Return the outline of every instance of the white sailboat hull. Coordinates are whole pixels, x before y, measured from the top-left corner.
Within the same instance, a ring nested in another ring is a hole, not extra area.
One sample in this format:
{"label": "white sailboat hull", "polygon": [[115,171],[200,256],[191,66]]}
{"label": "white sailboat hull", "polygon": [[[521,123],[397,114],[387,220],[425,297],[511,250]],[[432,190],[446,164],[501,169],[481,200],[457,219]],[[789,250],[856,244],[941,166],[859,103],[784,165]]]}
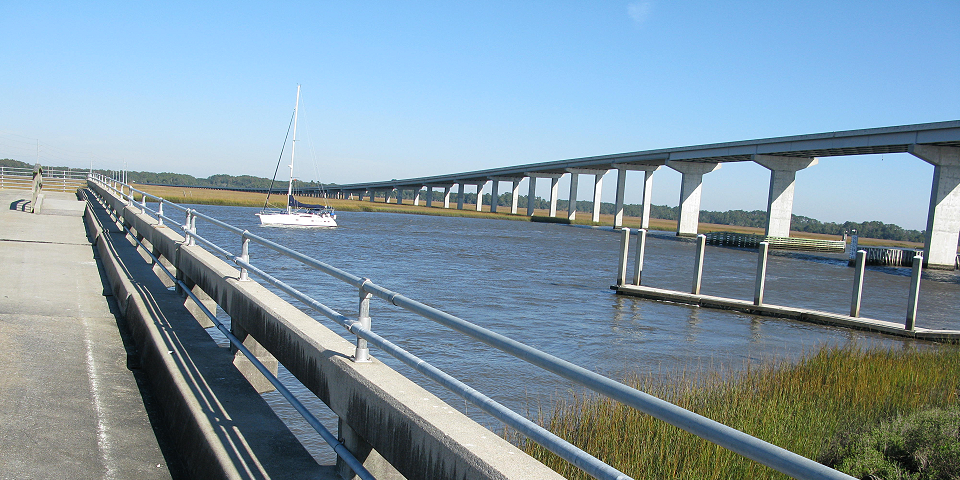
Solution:
{"label": "white sailboat hull", "polygon": [[334,217],[328,214],[320,214],[305,212],[297,212],[287,213],[257,213],[262,225],[291,226],[318,227],[338,227]]}

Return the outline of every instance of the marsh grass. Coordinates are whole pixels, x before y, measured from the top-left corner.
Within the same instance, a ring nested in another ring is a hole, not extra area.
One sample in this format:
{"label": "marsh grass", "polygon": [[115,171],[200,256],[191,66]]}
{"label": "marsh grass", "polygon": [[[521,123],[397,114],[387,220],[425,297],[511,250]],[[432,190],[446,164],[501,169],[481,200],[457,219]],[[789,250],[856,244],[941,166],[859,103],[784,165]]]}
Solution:
{"label": "marsh grass", "polygon": [[[721,371],[682,372],[669,376],[633,376],[625,382],[636,388],[811,459],[821,459],[841,437],[899,416],[930,408],[949,408],[958,405],[958,379],[960,375],[960,350],[955,346],[904,350],[866,349],[854,346],[842,348],[824,347],[795,365],[784,362],[748,365],[743,372],[728,375]],[[777,472],[628,407],[596,396],[573,396],[542,417],[540,422],[553,432],[635,478],[788,478]],[[570,479],[590,478],[575,467],[535,444],[508,431],[506,436],[521,445],[524,450]]]}

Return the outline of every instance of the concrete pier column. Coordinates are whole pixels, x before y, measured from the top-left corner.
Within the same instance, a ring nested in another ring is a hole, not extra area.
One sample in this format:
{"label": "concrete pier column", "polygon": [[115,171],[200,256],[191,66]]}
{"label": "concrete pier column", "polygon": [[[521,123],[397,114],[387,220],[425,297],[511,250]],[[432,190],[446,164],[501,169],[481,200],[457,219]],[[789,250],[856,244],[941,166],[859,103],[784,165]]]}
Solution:
{"label": "concrete pier column", "polygon": [[680,215],[677,233],[678,236],[696,236],[698,232],[699,214],[702,191],[702,178],[704,174],[712,172],[720,168],[720,164],[712,162],[692,162],[668,161],[667,166],[681,173],[682,179],[680,197]]}
{"label": "concrete pier column", "polygon": [[570,186],[570,190],[568,204],[568,220],[572,222],[576,219],[576,209],[578,185],[579,173],[571,173]]}
{"label": "concrete pier column", "polygon": [[817,164],[818,160],[814,158],[773,156],[767,155],[753,155],[753,161],[771,170],[771,176],[768,197],[767,222],[765,234],[769,236],[789,237],[791,224],[796,172]]}
{"label": "concrete pier column", "polygon": [[622,167],[617,167],[618,176],[617,177],[617,184],[615,204],[614,223],[613,225],[615,229],[622,227],[623,221],[624,198],[627,169]]}
{"label": "concrete pier column", "polygon": [[529,176],[529,184],[527,206],[527,216],[533,216],[535,208],[536,188],[537,177]]}
{"label": "concrete pier column", "polygon": [[376,192],[373,190],[368,190],[369,196],[369,200],[371,203],[375,202],[375,196]]}
{"label": "concrete pier column", "polygon": [[449,209],[450,207],[450,197],[452,186],[453,185],[444,187],[444,207],[442,208]]}
{"label": "concrete pier column", "polygon": [[465,193],[464,191],[465,185],[461,181],[458,185],[458,197],[457,210],[463,210]]}
{"label": "concrete pier column", "polygon": [[486,182],[476,184],[477,188],[476,211],[481,213],[482,209],[483,200],[482,197],[482,191],[486,183]]}
{"label": "concrete pier column", "polygon": [[490,212],[495,213],[497,212],[499,189],[499,181],[493,178],[491,186],[491,197]]}
{"label": "concrete pier column", "polygon": [[433,197],[433,188],[432,186],[428,186],[426,187],[427,191],[426,206],[428,207],[432,207]]}
{"label": "concrete pier column", "polygon": [[414,194],[413,205],[415,206],[419,206],[420,202],[421,191],[423,188],[421,185],[420,187],[414,190]]}
{"label": "concrete pier column", "polygon": [[648,229],[649,225],[650,209],[652,197],[653,175],[662,165],[615,164],[614,164],[611,166],[618,170],[618,177],[614,224],[615,229],[622,226],[626,175],[628,170],[643,171],[645,175],[644,179],[642,200],[641,229]]}
{"label": "concrete pier column", "polygon": [[926,229],[926,235],[923,260],[926,267],[938,269],[955,269],[958,239],[960,239],[960,148],[956,147],[913,144],[908,147],[908,152],[934,166],[934,171]]}
{"label": "concrete pier column", "polygon": [[605,171],[601,174],[595,174],[594,183],[593,209],[591,221],[595,223],[599,223],[600,219],[602,184],[603,177],[607,172]]}
{"label": "concrete pier column", "polygon": [[399,188],[395,188],[394,190],[396,194],[396,204],[400,205],[400,204],[404,203],[402,202],[403,196],[403,189]]}
{"label": "concrete pier column", "polygon": [[556,217],[557,204],[558,196],[558,183],[560,176],[556,176],[551,178],[550,202],[550,206],[549,215],[552,219]]}
{"label": "concrete pier column", "polygon": [[519,186],[521,179],[516,179],[512,181],[512,189],[511,210],[511,214],[517,214],[518,212],[519,188]]}

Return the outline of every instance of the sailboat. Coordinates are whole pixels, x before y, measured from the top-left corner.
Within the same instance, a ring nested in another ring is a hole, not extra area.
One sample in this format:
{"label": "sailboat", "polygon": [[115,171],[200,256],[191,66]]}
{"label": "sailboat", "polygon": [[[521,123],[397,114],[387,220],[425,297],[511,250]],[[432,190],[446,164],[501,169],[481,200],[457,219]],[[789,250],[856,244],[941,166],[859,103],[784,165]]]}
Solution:
{"label": "sailboat", "polygon": [[[293,116],[293,139],[289,165],[290,173],[287,195],[286,209],[268,209],[266,201],[263,209],[257,215],[260,219],[262,225],[321,227],[337,227],[336,214],[333,208],[325,205],[317,205],[301,203],[293,196],[294,166],[295,149],[296,143],[297,121],[300,93],[300,85],[297,86],[297,99]],[[268,203],[270,194],[268,190],[267,199]]]}

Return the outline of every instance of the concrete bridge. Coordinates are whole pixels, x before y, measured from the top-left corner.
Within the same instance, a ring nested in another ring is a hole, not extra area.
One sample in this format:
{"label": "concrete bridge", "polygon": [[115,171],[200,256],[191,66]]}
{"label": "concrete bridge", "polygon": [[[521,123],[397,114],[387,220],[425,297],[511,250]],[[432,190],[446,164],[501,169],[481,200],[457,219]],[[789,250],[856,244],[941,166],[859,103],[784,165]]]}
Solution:
{"label": "concrete bridge", "polygon": [[[944,122],[802,135],[634,152],[572,159],[434,176],[334,186],[332,191],[340,198],[369,198],[371,202],[382,191],[386,202],[393,191],[415,191],[414,204],[420,204],[420,191],[427,190],[426,205],[432,206],[434,188],[444,191],[444,208],[450,208],[450,197],[454,186],[458,186],[457,208],[463,209],[465,186],[476,188],[478,200],[475,209],[482,209],[482,189],[490,182],[493,199],[498,198],[501,182],[507,182],[512,192],[509,212],[518,214],[519,183],[524,179],[529,179],[528,199],[536,199],[537,179],[549,179],[550,217],[557,217],[558,179],[570,175],[569,220],[575,219],[579,175],[592,175],[594,187],[592,220],[598,223],[603,177],[612,170],[617,170],[615,229],[622,226],[626,171],[645,171],[642,187],[643,201],[641,228],[648,228],[654,173],[664,165],[683,174],[679,196],[680,216],[677,235],[694,237],[697,233],[703,177],[728,162],[755,162],[770,170],[766,236],[789,237],[796,171],[814,166],[824,157],[907,152],[934,166],[934,177],[930,197],[924,255],[926,267],[953,269],[960,233],[960,121]],[[528,201],[526,215],[534,215],[533,202]],[[499,207],[494,201],[489,209],[495,213]],[[403,194],[396,194],[396,202],[402,203]]]}

